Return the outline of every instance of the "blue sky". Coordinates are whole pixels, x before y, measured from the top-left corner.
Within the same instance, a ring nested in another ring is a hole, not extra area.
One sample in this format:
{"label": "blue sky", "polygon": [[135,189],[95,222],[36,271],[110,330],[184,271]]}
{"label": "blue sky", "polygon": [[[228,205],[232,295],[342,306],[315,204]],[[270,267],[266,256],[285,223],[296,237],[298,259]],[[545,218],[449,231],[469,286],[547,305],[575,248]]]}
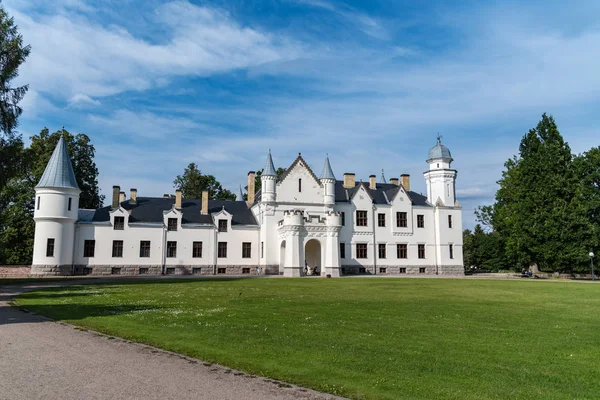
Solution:
{"label": "blue sky", "polygon": [[439,131],[453,155],[458,174],[457,195],[464,207],[464,227],[474,225],[473,208],[492,202],[505,160],[516,153],[521,136],[538,122],[543,111],[554,115],[565,138],[576,153],[599,145],[600,95],[600,1],[501,1],[371,1],[339,2],[315,0],[211,2],[189,1],[127,0],[88,1],[78,0],[3,0],[3,4],[16,21],[32,52],[17,81],[30,84],[19,131],[27,138],[45,126],[54,132],[64,124],[69,131],[87,133],[95,144],[101,191],[109,195],[112,185],[138,188],[138,196],[155,196],[175,192],[171,181],[191,162],[196,162],[203,172],[212,174],[236,194],[248,171],[262,168],[270,147],[277,167],[287,167],[300,151],[318,175],[327,152],[339,180],[344,172],[354,172],[364,180],[384,169],[387,179],[409,172],[413,191],[424,192],[425,158]]}

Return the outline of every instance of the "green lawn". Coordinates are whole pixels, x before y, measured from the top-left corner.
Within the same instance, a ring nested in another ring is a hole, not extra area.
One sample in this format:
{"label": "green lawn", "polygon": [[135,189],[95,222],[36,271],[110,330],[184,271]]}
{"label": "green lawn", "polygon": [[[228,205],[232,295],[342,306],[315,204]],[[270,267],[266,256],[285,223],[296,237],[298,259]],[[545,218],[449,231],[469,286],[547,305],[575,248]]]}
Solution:
{"label": "green lawn", "polygon": [[21,295],[17,303],[41,314],[113,335],[138,341],[256,374],[354,398],[465,399],[504,398],[573,399],[600,397],[600,285],[566,282],[425,279],[349,279],[261,279],[140,281],[42,290]]}

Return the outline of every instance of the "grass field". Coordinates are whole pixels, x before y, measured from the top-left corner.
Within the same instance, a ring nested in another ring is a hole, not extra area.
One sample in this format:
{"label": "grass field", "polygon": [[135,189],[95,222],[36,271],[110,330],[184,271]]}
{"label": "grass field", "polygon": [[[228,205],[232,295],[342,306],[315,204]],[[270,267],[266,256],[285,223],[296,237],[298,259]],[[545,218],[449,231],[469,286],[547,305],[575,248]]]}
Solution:
{"label": "grass field", "polygon": [[178,352],[252,373],[295,383],[319,390],[355,398],[465,399],[504,398],[570,399],[600,398],[600,285],[563,282],[420,279],[221,279],[217,280],[150,281],[46,289],[21,295],[17,303],[38,313],[103,332]]}

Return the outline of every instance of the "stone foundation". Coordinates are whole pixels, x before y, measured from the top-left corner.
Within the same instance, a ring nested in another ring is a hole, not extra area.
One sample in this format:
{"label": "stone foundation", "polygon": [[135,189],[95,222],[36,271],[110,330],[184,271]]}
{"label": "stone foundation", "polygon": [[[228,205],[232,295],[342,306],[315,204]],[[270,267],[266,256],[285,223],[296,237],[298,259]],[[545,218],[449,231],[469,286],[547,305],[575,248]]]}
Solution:
{"label": "stone foundation", "polygon": [[67,276],[72,275],[73,271],[73,265],[32,265],[30,270],[31,275],[59,276]]}
{"label": "stone foundation", "polygon": [[342,265],[341,275],[396,275],[400,276],[405,275],[436,275],[436,270],[439,275],[464,275],[464,269],[462,265],[440,266],[438,271],[434,265],[388,265],[382,264],[377,266],[375,271],[374,265],[362,265],[358,266],[354,265]]}
{"label": "stone foundation", "polygon": [[440,275],[454,275],[463,276],[465,275],[464,270],[464,266],[462,265],[444,265],[440,267],[440,272],[439,270]]}
{"label": "stone foundation", "polygon": [[0,277],[28,276],[31,272],[31,266],[17,265],[2,265],[0,268]]}
{"label": "stone foundation", "polygon": [[283,271],[280,271],[279,269],[279,265],[266,265],[261,267],[261,269],[264,271],[260,273],[262,274],[267,275],[283,275]]}

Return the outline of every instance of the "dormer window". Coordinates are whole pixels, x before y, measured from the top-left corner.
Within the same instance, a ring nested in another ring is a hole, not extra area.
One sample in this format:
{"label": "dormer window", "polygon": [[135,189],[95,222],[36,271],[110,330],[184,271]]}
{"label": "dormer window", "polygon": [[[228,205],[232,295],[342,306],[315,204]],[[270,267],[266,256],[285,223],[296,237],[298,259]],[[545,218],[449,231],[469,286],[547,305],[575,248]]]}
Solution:
{"label": "dormer window", "polygon": [[221,232],[227,232],[227,228],[228,222],[226,219],[220,219],[218,222],[218,231]]}
{"label": "dormer window", "polygon": [[121,216],[117,216],[115,217],[114,218],[114,230],[124,230],[124,220],[125,218]]}
{"label": "dormer window", "polygon": [[167,230],[170,231],[177,231],[178,227],[177,226],[177,218],[168,218]]}

